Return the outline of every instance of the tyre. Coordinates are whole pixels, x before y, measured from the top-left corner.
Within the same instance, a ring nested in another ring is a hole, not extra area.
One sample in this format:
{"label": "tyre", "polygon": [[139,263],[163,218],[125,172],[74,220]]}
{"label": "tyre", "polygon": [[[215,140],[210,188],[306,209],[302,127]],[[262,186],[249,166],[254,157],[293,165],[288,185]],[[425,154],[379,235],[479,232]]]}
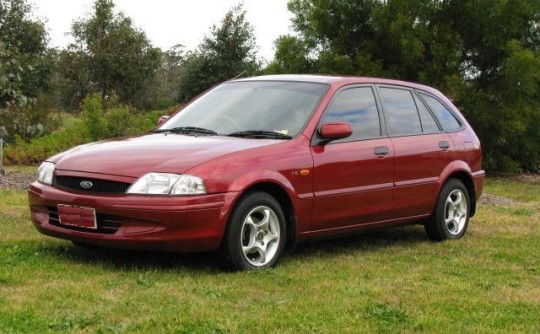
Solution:
{"label": "tyre", "polygon": [[230,217],[225,236],[220,252],[224,264],[228,269],[237,270],[254,270],[272,267],[276,264],[284,249],[286,238],[285,217],[282,209],[276,199],[264,192],[254,192],[248,194],[238,202]]}
{"label": "tyre", "polygon": [[464,235],[468,227],[470,211],[470,199],[468,191],[462,182],[456,179],[449,179],[443,187],[440,192],[432,218],[425,224],[425,229],[429,238],[434,241],[440,241],[448,239],[459,239]]}

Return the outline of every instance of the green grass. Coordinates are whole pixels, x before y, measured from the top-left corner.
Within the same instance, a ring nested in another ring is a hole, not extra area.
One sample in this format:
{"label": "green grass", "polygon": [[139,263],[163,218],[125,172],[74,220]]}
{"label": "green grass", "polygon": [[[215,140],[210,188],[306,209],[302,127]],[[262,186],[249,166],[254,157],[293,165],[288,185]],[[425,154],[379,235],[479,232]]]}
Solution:
{"label": "green grass", "polygon": [[492,194],[509,198],[518,201],[530,202],[533,201],[540,202],[540,183],[538,183],[540,178],[536,177],[536,183],[530,183],[524,175],[523,177],[501,178],[490,178],[486,184],[486,191]]}
{"label": "green grass", "polygon": [[481,205],[464,238],[455,242],[430,243],[419,225],[361,234],[344,239],[300,245],[293,254],[285,257],[277,268],[258,272],[229,273],[220,271],[214,256],[205,254],[177,254],[77,248],[68,242],[39,235],[31,225],[24,191],[0,191],[0,333],[248,333],[318,333],[415,333],[540,333],[540,186],[525,184],[518,180],[494,179],[487,182],[485,191],[520,201],[507,205]]}

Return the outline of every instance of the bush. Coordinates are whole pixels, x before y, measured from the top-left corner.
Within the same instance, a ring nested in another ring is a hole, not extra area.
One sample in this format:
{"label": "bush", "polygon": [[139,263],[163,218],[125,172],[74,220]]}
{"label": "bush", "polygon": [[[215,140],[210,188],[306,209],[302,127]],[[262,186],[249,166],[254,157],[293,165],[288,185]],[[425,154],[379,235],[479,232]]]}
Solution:
{"label": "bush", "polygon": [[18,135],[14,143],[6,146],[4,158],[6,165],[22,164],[27,165],[37,164],[49,157],[57,153],[77,145],[90,141],[90,138],[86,128],[81,120],[71,116],[63,115],[63,125],[60,129],[49,134],[26,142]]}
{"label": "bush", "polygon": [[83,103],[83,117],[84,123],[92,140],[100,140],[110,138],[126,136],[145,132],[150,130],[155,127],[158,117],[165,113],[162,111],[153,112],[147,113],[141,113],[128,106],[118,104],[114,97],[109,100],[109,110],[105,112],[102,104],[101,97],[97,94],[87,96]]}
{"label": "bush", "polygon": [[101,99],[98,94],[93,94],[86,97],[83,102],[82,106],[83,112],[83,116],[84,124],[87,130],[89,135],[92,140],[99,140],[107,137],[107,124],[104,115],[103,107]]}
{"label": "bush", "polygon": [[75,146],[93,141],[142,133],[149,131],[155,127],[158,119],[162,115],[169,114],[178,109],[177,107],[164,111],[156,111],[141,113],[127,106],[120,105],[111,101],[111,108],[105,114],[99,95],[91,95],[84,99],[82,107],[83,111],[82,116],[78,117],[68,114],[60,114],[57,121],[62,124],[59,129],[41,137],[26,141],[20,136],[15,137],[14,142],[8,143],[5,148],[4,161],[6,165],[24,164],[22,165],[37,164],[55,154]]}
{"label": "bush", "polygon": [[[120,106],[110,110],[106,116],[107,126],[107,138],[127,136],[146,132],[155,127],[158,115],[155,117],[151,114],[138,113],[126,106]],[[156,117],[156,121],[152,120]]]}
{"label": "bush", "polygon": [[45,98],[40,97],[36,103],[30,104],[23,107],[17,106],[12,106],[5,109],[0,108],[0,136],[7,142],[14,142],[17,136],[26,141],[51,132],[57,129],[60,124],[57,112]]}

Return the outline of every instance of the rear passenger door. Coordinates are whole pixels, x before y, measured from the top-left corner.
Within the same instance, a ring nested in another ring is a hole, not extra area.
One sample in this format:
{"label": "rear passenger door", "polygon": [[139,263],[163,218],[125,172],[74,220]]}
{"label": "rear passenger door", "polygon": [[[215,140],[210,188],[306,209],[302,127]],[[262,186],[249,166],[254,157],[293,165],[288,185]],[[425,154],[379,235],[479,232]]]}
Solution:
{"label": "rear passenger door", "polygon": [[327,122],[348,122],[353,130],[352,135],[346,138],[312,146],[312,154],[314,161],[314,198],[312,231],[334,229],[386,220],[391,213],[392,205],[393,171],[394,166],[393,159],[394,151],[389,138],[383,136],[381,124],[382,120],[372,86],[355,86],[342,89],[335,94],[323,116],[320,124]]}
{"label": "rear passenger door", "polygon": [[393,214],[395,218],[414,217],[430,214],[437,195],[437,182],[442,172],[454,158],[454,150],[453,143],[449,135],[445,133],[428,108],[414,91],[397,86],[381,86],[377,86],[386,122],[386,129],[395,151],[394,196]]}

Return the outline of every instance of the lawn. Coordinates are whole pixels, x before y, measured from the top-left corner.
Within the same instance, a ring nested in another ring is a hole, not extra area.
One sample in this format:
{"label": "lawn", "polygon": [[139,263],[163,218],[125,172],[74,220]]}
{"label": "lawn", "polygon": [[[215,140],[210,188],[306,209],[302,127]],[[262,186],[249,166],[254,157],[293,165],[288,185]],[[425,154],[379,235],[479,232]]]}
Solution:
{"label": "lawn", "polygon": [[367,233],[344,239],[300,245],[293,254],[285,257],[277,268],[258,272],[227,273],[221,271],[212,255],[194,255],[77,248],[68,242],[42,236],[30,224],[25,191],[0,190],[0,333],[150,333],[272,333],[276,332],[367,333],[425,332],[430,333],[539,333],[540,327],[540,186],[519,178],[507,179],[488,179],[485,192],[509,199],[503,203],[481,205],[464,238],[455,242],[430,243],[421,226],[410,226]]}

